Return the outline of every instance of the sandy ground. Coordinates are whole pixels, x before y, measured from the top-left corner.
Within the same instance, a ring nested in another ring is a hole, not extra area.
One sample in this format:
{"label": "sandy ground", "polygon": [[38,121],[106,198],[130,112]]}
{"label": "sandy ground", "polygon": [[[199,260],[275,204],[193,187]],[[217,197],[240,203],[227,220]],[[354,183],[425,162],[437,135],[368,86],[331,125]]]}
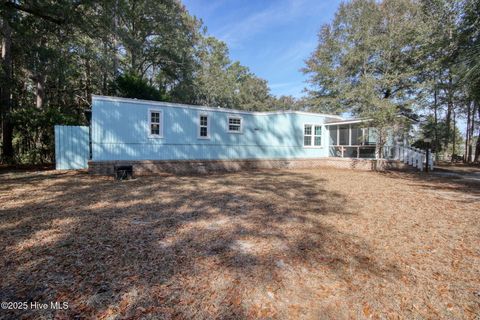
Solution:
{"label": "sandy ground", "polygon": [[[470,181],[408,173],[378,173],[328,169],[312,170],[247,172],[201,176],[158,176],[118,182],[108,177],[93,177],[83,173],[47,171],[41,172],[13,172],[0,174],[0,301],[28,303],[29,310],[0,310],[0,318],[37,318],[164,319],[244,319],[265,318],[288,319],[373,318],[480,319],[480,185]],[[31,303],[69,302],[67,310],[31,310]]]}

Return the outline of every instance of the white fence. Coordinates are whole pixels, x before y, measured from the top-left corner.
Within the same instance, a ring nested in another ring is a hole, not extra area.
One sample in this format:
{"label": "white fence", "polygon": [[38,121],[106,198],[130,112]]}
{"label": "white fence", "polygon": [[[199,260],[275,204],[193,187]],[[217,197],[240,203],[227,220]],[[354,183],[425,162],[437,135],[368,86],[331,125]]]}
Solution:
{"label": "white fence", "polygon": [[54,129],[55,135],[55,147],[56,169],[59,170],[84,169],[88,167],[89,151],[89,128],[86,126],[67,126],[55,125]]}
{"label": "white fence", "polygon": [[414,167],[418,169],[423,172],[428,164],[429,171],[433,171],[434,163],[434,156],[430,150],[428,150],[429,154],[429,163],[427,164],[427,158],[426,151],[412,147],[406,146],[395,146],[395,159],[399,160]]}
{"label": "white fence", "polygon": [[[427,155],[425,150],[420,149],[408,146],[384,146],[379,154],[380,159],[397,160],[401,161],[422,171],[426,170],[427,162]],[[329,155],[333,157],[374,159],[377,157],[376,150],[376,146],[369,145],[371,146],[331,146],[329,149]],[[433,171],[435,159],[430,149],[428,150],[429,156],[429,162],[428,166],[429,171]]]}

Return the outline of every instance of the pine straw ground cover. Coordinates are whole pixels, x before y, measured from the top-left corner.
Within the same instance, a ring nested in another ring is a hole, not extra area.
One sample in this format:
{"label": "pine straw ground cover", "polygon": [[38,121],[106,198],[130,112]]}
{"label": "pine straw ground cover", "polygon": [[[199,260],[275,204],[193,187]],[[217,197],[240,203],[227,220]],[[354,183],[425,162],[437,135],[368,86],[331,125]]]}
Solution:
{"label": "pine straw ground cover", "polygon": [[95,318],[106,319],[129,318],[157,319],[264,318],[294,319],[353,318],[411,318],[478,319],[480,312],[480,187],[418,174],[357,172],[344,170],[312,170],[248,172],[199,176],[166,176],[144,177],[124,182],[116,182],[110,177],[93,177],[83,173],[47,172],[17,172],[0,174],[0,296],[2,301],[69,302],[69,309],[62,311],[43,310],[13,311],[0,310],[0,318]]}

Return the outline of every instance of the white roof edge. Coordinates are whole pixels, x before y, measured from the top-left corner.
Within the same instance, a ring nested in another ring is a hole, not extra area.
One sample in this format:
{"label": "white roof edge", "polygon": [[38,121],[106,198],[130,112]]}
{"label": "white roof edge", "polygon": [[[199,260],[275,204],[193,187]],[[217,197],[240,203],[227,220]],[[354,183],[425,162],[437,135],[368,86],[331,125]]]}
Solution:
{"label": "white roof edge", "polygon": [[240,114],[270,115],[279,114],[286,114],[290,113],[320,116],[328,117],[343,120],[342,116],[335,115],[318,113],[299,111],[292,110],[278,111],[261,112],[257,111],[248,111],[232,109],[221,108],[217,108],[204,106],[176,103],[156,101],[148,100],[127,98],[117,97],[98,95],[92,95],[92,100],[99,100],[117,102],[133,103],[140,104],[155,105],[171,107],[182,108],[196,109],[201,110],[223,112],[227,113]]}
{"label": "white roof edge", "polygon": [[372,120],[370,119],[354,119],[350,120],[345,120],[337,122],[335,122],[325,123],[326,126],[333,125],[349,124],[356,123],[367,122]]}

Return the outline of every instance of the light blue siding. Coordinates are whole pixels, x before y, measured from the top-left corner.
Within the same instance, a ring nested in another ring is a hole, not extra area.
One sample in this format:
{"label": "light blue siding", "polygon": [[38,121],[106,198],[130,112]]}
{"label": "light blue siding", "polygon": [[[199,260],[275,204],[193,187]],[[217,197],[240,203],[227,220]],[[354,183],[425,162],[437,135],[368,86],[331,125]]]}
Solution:
{"label": "light blue siding", "polygon": [[86,126],[65,126],[57,125],[54,127],[55,133],[55,150],[56,168],[57,170],[78,169],[83,169],[88,167],[89,151],[89,128]]}
{"label": "light blue siding", "polygon": [[[158,103],[149,105],[148,103],[122,100],[118,101],[94,98],[92,109],[92,152],[94,161],[119,160],[178,160],[253,159],[315,158],[328,156],[328,132],[323,124],[327,116],[302,113],[281,113],[271,114],[241,113],[231,111],[174,106]],[[304,124],[322,124],[322,148],[303,148],[303,128]],[[157,109],[163,111],[163,138],[149,138],[149,126],[148,119],[149,109]],[[210,139],[199,139],[199,114],[208,114]],[[243,133],[228,133],[228,116],[238,116],[242,118]]]}

